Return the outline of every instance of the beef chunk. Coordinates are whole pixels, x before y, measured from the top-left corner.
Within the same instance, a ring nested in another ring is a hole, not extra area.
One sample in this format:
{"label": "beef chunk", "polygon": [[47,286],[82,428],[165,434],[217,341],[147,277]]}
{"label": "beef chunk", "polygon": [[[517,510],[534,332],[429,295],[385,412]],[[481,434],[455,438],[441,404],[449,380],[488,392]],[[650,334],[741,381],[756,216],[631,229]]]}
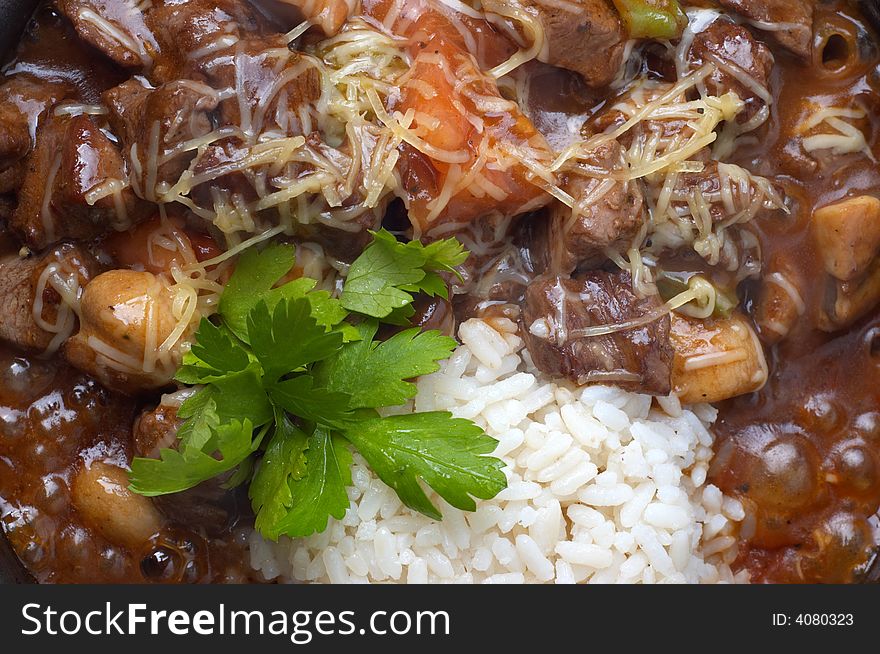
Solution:
{"label": "beef chunk", "polygon": [[[615,97],[607,100],[602,108],[587,118],[581,129],[581,136],[586,139],[604,133],[609,133],[619,128],[626,123],[637,109],[654,102],[667,95],[674,87],[674,83],[650,79],[635,84]],[[629,148],[640,139],[660,139],[657,155],[665,153],[664,145],[670,140],[680,136],[689,137],[695,132],[688,118],[674,114],[644,118],[622,134],[618,139],[623,147]],[[670,97],[669,102],[676,104],[688,102],[687,94],[683,92],[674,97]]]}
{"label": "beef chunk", "polygon": [[[670,319],[667,314],[652,320],[652,313],[661,307],[658,297],[639,298],[633,293],[630,273],[592,272],[577,280],[558,277],[540,278],[527,287],[522,313],[522,331],[526,345],[536,366],[547,374],[567,377],[579,384],[598,383],[612,384],[628,390],[665,396],[671,389],[672,349],[669,342]],[[586,328],[617,325],[642,320],[650,320],[644,324],[605,335],[587,336],[583,332]]]}
{"label": "beef chunk", "polygon": [[763,89],[767,89],[774,57],[768,47],[755,40],[747,29],[723,18],[718,18],[695,36],[688,54],[689,65],[695,69],[709,63],[713,70],[707,81],[708,91],[714,95],[721,95],[727,92],[735,92],[747,105],[737,117],[738,122],[746,123],[766,105],[769,92],[756,94],[754,88],[744,85],[740,79],[748,78]]}
{"label": "beef chunk", "polygon": [[[97,273],[97,264],[89,254],[74,245],[66,244],[38,256],[21,257],[17,254],[0,259],[0,305],[4,306],[0,317],[0,339],[23,350],[41,352],[49,348],[56,336],[60,339],[74,331],[76,317],[71,309],[62,309],[63,299],[52,282],[78,284],[81,288]],[[42,309],[39,314],[42,325],[36,319],[35,301],[41,303]],[[44,280],[45,284],[40,284],[40,279],[49,266],[53,266]],[[70,323],[65,323],[62,312],[66,313]],[[55,325],[53,330],[46,329],[47,325]],[[40,298],[36,298],[37,291],[41,292]]]}
{"label": "beef chunk", "polygon": [[67,83],[51,82],[35,78],[25,74],[19,74],[9,78],[0,87],[0,192],[4,193],[17,190],[23,180],[24,172],[23,160],[33,148],[38,126],[43,122],[50,108],[73,91]]}
{"label": "beef chunk", "polygon": [[[783,194],[770,180],[753,174],[741,167],[716,161],[707,161],[700,172],[680,172],[669,196],[665,212],[654,215],[655,229],[650,235],[652,251],[656,253],[678,250],[690,246],[712,266],[720,265],[729,271],[737,271],[742,278],[760,273],[760,250],[756,241],[747,230],[741,227],[763,212],[785,209]],[[654,185],[649,190],[655,203],[660,197],[662,186]]]}
{"label": "beef chunk", "polygon": [[142,208],[128,187],[124,161],[117,147],[102,130],[97,127],[88,115],[52,117],[38,131],[36,147],[27,160],[27,168],[19,195],[19,202],[10,222],[12,227],[34,249],[42,249],[63,239],[90,239],[112,229],[124,229],[141,216]]}
{"label": "beef chunk", "polygon": [[196,177],[211,180],[193,187],[192,196],[201,206],[212,206],[218,195],[230,196],[235,195],[246,201],[255,201],[258,196],[248,176],[243,172],[238,171],[221,174],[226,170],[241,168],[241,163],[249,155],[249,150],[238,137],[229,137],[217,141],[207,146],[196,162],[193,171]]}
{"label": "beef chunk", "polygon": [[786,29],[774,29],[773,25],[768,25],[767,31],[774,36],[780,44],[795,54],[807,59],[811,56],[813,31],[812,29],[815,0],[720,0],[721,7],[735,11],[755,22],[760,29],[761,24],[777,24],[784,25]]}
{"label": "beef chunk", "polygon": [[[674,208],[679,202],[686,203],[696,194],[703,198],[713,222],[718,222],[729,219],[752,209],[752,203],[755,198],[764,199],[764,195],[776,189],[763,178],[754,177],[743,168],[713,160],[705,163],[701,171],[680,173],[671,194],[671,204]],[[753,210],[760,209],[760,205]]]}
{"label": "beef chunk", "polygon": [[119,65],[127,67],[150,67],[158,50],[158,46],[152,33],[145,23],[145,19],[137,0],[57,0],[58,7],[72,23],[79,36],[102,52]]}
{"label": "beef chunk", "polygon": [[565,189],[576,201],[571,208],[556,200],[549,210],[549,267],[554,273],[569,274],[581,263],[588,266],[597,264],[606,258],[604,254],[605,249],[624,245],[637,234],[646,219],[646,213],[641,190],[635,181],[613,179],[612,174],[625,168],[621,145],[614,140],[601,145],[582,162],[592,168],[590,174],[574,171],[569,174]]}
{"label": "beef chunk", "polygon": [[[103,233],[108,225],[121,229],[128,227],[127,212],[119,209],[110,195],[105,194],[108,184],[125,186],[126,174],[121,152],[103,131],[86,115],[71,117],[68,123],[61,153],[61,165],[56,178],[58,198],[53,198],[53,204],[57,202],[64,208],[65,222],[61,230],[67,237],[82,238],[93,233],[92,224],[98,224],[97,233]],[[131,204],[133,200],[129,192],[127,200]],[[80,224],[87,226],[80,228],[73,226]]]}
{"label": "beef chunk", "polygon": [[161,46],[162,54],[158,59],[150,77],[162,83],[181,78],[204,79],[218,63],[228,60],[231,48],[244,36],[259,36],[264,30],[265,23],[247,0],[189,0],[185,3],[174,0],[160,0],[153,3],[153,7],[147,14],[147,23],[154,33]]}
{"label": "beef chunk", "polygon": [[541,60],[553,65],[580,73],[590,86],[605,86],[614,80],[622,63],[626,35],[619,16],[609,0],[577,0],[560,4],[531,0],[526,0],[524,4],[536,12],[543,26],[548,45],[547,54]]}
{"label": "beef chunk", "polygon": [[233,47],[234,52],[226,64],[213,66],[209,76],[212,85],[218,88],[238,88],[241,95],[226,100],[220,105],[221,124],[240,126],[245,133],[256,134],[271,130],[287,135],[299,135],[312,131],[312,124],[303,124],[302,116],[321,95],[321,75],[316,66],[307,58],[298,53],[290,51],[282,35],[272,38],[242,39]]}
{"label": "beef chunk", "polygon": [[159,458],[162,449],[174,449],[177,441],[177,433],[182,421],[177,416],[177,409],[172,406],[160,405],[154,409],[144,411],[135,422],[132,433],[133,443],[137,456],[149,458]]}
{"label": "beef chunk", "polygon": [[[196,151],[173,152],[174,147],[183,142],[209,133],[213,128],[210,113],[217,105],[217,94],[205,84],[188,80],[178,80],[153,89],[141,78],[134,78],[106,92],[103,97],[110,110],[110,124],[125,144],[124,151],[129,160],[130,168],[133,172],[132,185],[138,195],[149,200],[156,199],[156,185],[164,182],[173,185],[188,166]],[[150,163],[154,158],[159,160],[154,170]]]}

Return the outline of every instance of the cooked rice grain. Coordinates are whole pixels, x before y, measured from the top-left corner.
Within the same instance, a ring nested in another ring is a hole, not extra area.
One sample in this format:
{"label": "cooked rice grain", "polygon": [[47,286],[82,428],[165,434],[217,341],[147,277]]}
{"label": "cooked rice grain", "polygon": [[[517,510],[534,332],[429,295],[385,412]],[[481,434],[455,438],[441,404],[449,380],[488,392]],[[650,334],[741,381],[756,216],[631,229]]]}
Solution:
{"label": "cooked rice grain", "polygon": [[420,411],[447,410],[475,421],[500,442],[495,454],[505,461],[508,487],[492,501],[479,501],[476,513],[459,512],[432,493],[445,518],[440,523],[405,508],[396,495],[355,455],[350,507],[343,521],[331,521],[326,532],[305,539],[268,542],[254,532],[250,541],[251,564],[268,579],[297,582],[504,583],[671,583],[747,582],[745,572],[734,575],[729,567],[736,555],[736,527],[745,515],[741,504],[705,482],[713,440],[708,428],[717,415],[710,405],[682,408],[674,397],[657,399],[609,387],[593,386],[577,388],[565,381],[553,380],[535,371],[512,322],[503,319],[490,322],[470,319],[458,331],[462,343],[440,372],[419,379],[415,408]]}

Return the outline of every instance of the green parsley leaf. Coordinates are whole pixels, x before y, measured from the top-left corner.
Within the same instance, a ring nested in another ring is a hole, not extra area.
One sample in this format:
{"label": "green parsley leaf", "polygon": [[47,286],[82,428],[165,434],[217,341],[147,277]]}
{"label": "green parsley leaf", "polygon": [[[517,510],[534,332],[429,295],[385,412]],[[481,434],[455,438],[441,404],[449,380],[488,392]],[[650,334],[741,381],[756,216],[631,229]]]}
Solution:
{"label": "green parsley leaf", "polygon": [[347,337],[345,340],[349,340],[347,330],[353,330],[353,325],[342,322],[348,317],[348,312],[342,305],[340,300],[331,296],[330,292],[323,290],[313,290],[318,282],[310,278],[303,277],[261,294],[259,299],[264,300],[271,311],[283,299],[291,299],[304,298],[308,300],[311,306],[311,314],[317,323],[322,326],[328,331],[335,328],[340,328]]}
{"label": "green parsley leaf", "polygon": [[[262,435],[253,440],[253,425],[248,419],[243,422],[235,421],[211,428],[211,437],[201,447],[197,447],[192,441],[180,444],[180,449],[162,448],[159,459],[135,458],[131,464],[130,489],[145,496],[154,496],[187,490],[208,479],[232,470],[252,454],[259,446]],[[214,452],[219,452],[220,458],[213,456]]]}
{"label": "green parsley leaf", "polygon": [[380,319],[382,323],[405,327],[411,325],[411,319],[415,314],[415,309],[411,303],[393,310],[386,316]]}
{"label": "green parsley leaf", "polygon": [[251,479],[256,462],[254,453],[243,460],[234,471],[232,475],[225,482],[220,485],[225,489],[233,489],[243,484]]}
{"label": "green parsley leaf", "polygon": [[446,298],[448,294],[448,289],[445,281],[436,272],[427,272],[424,278],[419,282],[418,287],[411,290],[414,292],[422,292],[432,297],[439,296]]}
{"label": "green parsley leaf", "polygon": [[274,381],[305,366],[333,355],[343,346],[343,335],[337,331],[326,332],[311,315],[311,304],[304,298],[279,300],[271,314],[265,301],[260,301],[248,315],[247,324],[251,347],[263,370],[265,378],[269,381]]}
{"label": "green parsley leaf", "polygon": [[207,319],[202,319],[199,329],[196,334],[196,342],[191,346],[190,354],[201,362],[214,369],[223,372],[236,372],[246,368],[250,361],[247,352],[239,343],[234,340],[224,328],[216,326]]}
{"label": "green parsley leaf", "polygon": [[394,309],[399,309],[413,302],[412,295],[398,287],[416,284],[424,277],[424,271],[420,269],[426,259],[415,249],[398,247],[397,241],[390,242],[380,235],[387,233],[382,230],[376,234],[375,239],[353,263],[348,273],[341,298],[343,306],[347,309],[380,318],[386,316]]}
{"label": "green parsley leaf", "polygon": [[[269,538],[306,536],[325,529],[330,517],[342,518],[349,505],[346,487],[351,484],[351,445],[357,447],[383,480],[395,489],[406,504],[436,519],[441,515],[422,489],[423,481],[454,506],[473,511],[475,497],[490,498],[506,486],[501,461],[488,457],[496,443],[474,424],[442,412],[381,418],[378,409],[400,405],[416,395],[415,377],[436,371],[455,346],[455,341],[435,331],[405,330],[377,342],[378,320],[406,325],[414,313],[413,294],[449,295],[444,277],[468,255],[454,238],[429,244],[398,242],[388,231],[380,230],[367,250],[353,263],[340,300],[316,288],[317,281],[303,277],[278,286],[294,265],[294,246],[272,245],[243,253],[221,298],[218,317],[202,321],[175,379],[183,383],[205,385],[179,406],[178,415],[182,420],[177,449],[162,449],[159,459],[137,459],[132,463],[131,489],[148,496],[179,492],[220,474],[225,488],[250,481],[249,492],[256,516],[256,528]],[[349,321],[349,311],[361,312],[361,322]],[[263,452],[261,446],[267,434],[272,434]]]}
{"label": "green parsley leaf", "polygon": [[454,238],[435,241],[423,247],[423,252],[426,258],[425,269],[433,271],[445,271],[459,275],[455,268],[465,262],[469,255],[469,253],[459,241]]}
{"label": "green parsley leaf", "polygon": [[255,527],[263,534],[268,535],[274,533],[276,538],[279,533],[275,528],[287,515],[293,504],[293,499],[290,489],[290,481],[302,479],[307,473],[305,454],[308,443],[308,435],[297,427],[287,415],[282,411],[277,413],[275,430],[267,446],[259,467],[251,482],[249,494],[256,517]]}
{"label": "green parsley leaf", "polygon": [[316,380],[330,391],[342,392],[350,396],[348,407],[352,409],[363,408],[374,408],[400,405],[417,394],[416,385],[406,380],[437,371],[439,367],[438,361],[448,358],[457,342],[435,330],[422,332],[417,328],[402,331],[381,342],[373,341],[378,326],[375,321],[366,321],[358,325],[360,340],[344,346],[337,355],[324,361],[316,370]]}
{"label": "green parsley leaf", "polygon": [[255,248],[247,249],[237,260],[235,271],[224,289],[219,306],[219,312],[229,330],[243,342],[248,343],[247,316],[261,301],[265,302],[271,312],[282,299],[306,298],[310,304],[312,317],[328,331],[338,327],[347,341],[355,337],[353,326],[343,322],[348,315],[340,300],[333,297],[326,290],[314,290],[317,280],[301,277],[275,288],[276,283],[292,269],[295,261],[295,246],[283,244],[272,244],[260,251]]}
{"label": "green parsley leaf", "polygon": [[295,247],[287,244],[271,244],[261,250],[254,247],[248,248],[238,258],[234,272],[224,288],[219,305],[219,312],[228,328],[241,339],[247,343],[247,315],[263,294],[273,288],[278,281],[293,268],[295,260]]}
{"label": "green parsley leaf", "polygon": [[314,423],[322,423],[326,425],[338,427],[351,419],[352,415],[348,408],[350,401],[349,395],[321,388],[315,388],[314,379],[309,375],[303,374],[275,384],[269,387],[269,393],[273,402],[292,414]]}
{"label": "green parsley leaf", "polygon": [[273,408],[262,382],[259,372],[260,367],[256,366],[228,376],[213,383],[208,387],[216,404],[218,413],[223,423],[234,419],[240,421],[247,419],[256,427],[271,422],[273,418]]}
{"label": "green parsley leaf", "polygon": [[421,292],[448,297],[448,289],[436,271],[454,271],[454,266],[459,265],[466,259],[467,253],[455,239],[448,239],[424,246],[418,241],[400,242],[388,231],[383,229],[373,233],[374,239],[353,263],[349,271],[340,300],[344,308],[377,318],[384,318],[412,303],[413,299],[412,293]]}
{"label": "green parsley leaf", "polygon": [[178,410],[178,417],[184,420],[178,431],[178,438],[184,441],[191,439],[196,447],[201,448],[210,438],[212,429],[220,424],[236,420],[240,422],[247,420],[257,428],[273,420],[273,408],[255,370],[250,368],[242,372],[230,375],[201,389],[181,404]]}
{"label": "green parsley leaf", "polygon": [[200,450],[211,438],[213,429],[219,425],[220,421],[215,402],[215,392],[209,387],[201,389],[184,401],[180,406],[177,413],[178,417],[184,421],[178,430],[177,438],[185,443],[189,443]]}
{"label": "green parsley leaf", "polygon": [[445,411],[385,417],[356,423],[344,432],[345,437],[353,444],[380,478],[396,491],[402,501],[409,507],[435,519],[442,519],[441,513],[429,500],[419,483],[423,481],[454,507],[469,511],[475,510],[474,497],[490,499],[506,487],[506,478],[502,470],[504,463],[496,458],[484,456],[493,452],[498,442],[485,434],[481,428],[468,420],[455,418]]}
{"label": "green parsley leaf", "polygon": [[218,380],[231,373],[243,370],[250,364],[251,359],[247,351],[237,339],[224,327],[215,325],[207,319],[202,319],[195,336],[195,340],[190,351],[184,354],[182,365],[175,376],[176,380],[183,383],[194,384],[206,383]]}
{"label": "green parsley leaf", "polygon": [[293,537],[304,537],[326,529],[329,517],[343,518],[350,503],[345,489],[352,484],[351,475],[352,456],[344,439],[318,427],[308,438],[305,454],[305,475],[296,468],[301,465],[303,432],[287,426],[277,430],[268,451],[251,485],[251,496],[257,516],[256,525],[261,533],[276,541],[281,533]]}

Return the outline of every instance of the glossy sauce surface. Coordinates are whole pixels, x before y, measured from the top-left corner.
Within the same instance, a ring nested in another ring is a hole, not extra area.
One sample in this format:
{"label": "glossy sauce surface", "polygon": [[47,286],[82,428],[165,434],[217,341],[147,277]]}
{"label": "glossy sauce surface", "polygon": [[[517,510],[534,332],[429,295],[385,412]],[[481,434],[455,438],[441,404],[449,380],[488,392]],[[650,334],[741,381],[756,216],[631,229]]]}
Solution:
{"label": "glossy sauce surface", "polygon": [[26,28],[12,62],[6,71],[8,75],[24,72],[42,79],[64,80],[76,87],[81,101],[85,103],[99,103],[101,92],[123,81],[128,76],[111,62],[83,45],[70,24],[50,5],[42,4]]}
{"label": "glossy sauce surface", "polygon": [[102,532],[101,526],[80,513],[71,494],[76,475],[96,461],[126,467],[132,456],[131,432],[137,404],[105,390],[88,377],[64,365],[32,359],[3,348],[0,352],[0,499],[0,515],[8,538],[31,574],[40,582],[72,583],[248,581],[253,573],[248,571],[245,544],[249,530],[234,522],[221,535],[210,537],[201,532],[168,522],[139,548],[112,542]]}
{"label": "glossy sauce surface", "polygon": [[[880,538],[877,517],[880,493],[880,320],[877,309],[845,331],[829,333],[817,329],[817,316],[824,298],[825,273],[809,228],[813,210],[850,196],[875,195],[880,187],[880,167],[862,154],[808,156],[801,146],[798,129],[813,105],[864,106],[868,117],[860,125],[875,157],[880,153],[877,140],[880,116],[880,59],[874,34],[845,2],[818,6],[814,21],[817,45],[813,63],[805,66],[776,47],[773,86],[775,100],[771,119],[753,143],[742,146],[736,156],[745,165],[782,183],[791,202],[791,215],[756,220],[764,258],[764,276],[782,270],[800,291],[807,307],[786,338],[767,350],[771,376],[763,391],[724,403],[717,426],[716,456],[709,478],[723,490],[744,500],[752,515],[743,530],[739,564],[748,567],[754,581],[839,583],[859,580]],[[847,42],[859,44],[856,52],[823,46],[834,32],[848,35]],[[753,311],[759,291],[754,286],[745,288],[745,307]]]}

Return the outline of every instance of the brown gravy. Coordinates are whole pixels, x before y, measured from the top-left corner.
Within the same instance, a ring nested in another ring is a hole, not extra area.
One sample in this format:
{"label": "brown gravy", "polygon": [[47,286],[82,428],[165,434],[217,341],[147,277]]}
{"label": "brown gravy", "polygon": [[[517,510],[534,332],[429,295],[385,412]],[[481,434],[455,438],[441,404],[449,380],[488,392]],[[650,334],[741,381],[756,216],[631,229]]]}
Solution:
{"label": "brown gravy", "polygon": [[248,582],[254,573],[247,566],[245,545],[249,530],[233,523],[223,534],[214,537],[177,525],[165,527],[138,550],[111,543],[83,519],[71,501],[71,483],[76,472],[96,459],[125,467],[131,459],[131,433],[137,403],[109,392],[83,374],[63,364],[25,357],[0,347],[0,514],[7,537],[36,580],[59,583],[226,582]]}
{"label": "brown gravy", "polygon": [[[868,111],[864,132],[875,156],[880,154],[877,137],[880,121],[880,60],[874,35],[846,3],[827,3],[816,8],[816,35],[837,30],[853,35],[852,42],[860,43],[860,52],[844,53],[829,62],[820,49],[812,65],[804,65],[777,49],[773,88],[775,99],[772,117],[754,144],[740,149],[738,157],[759,174],[771,175],[782,183],[793,203],[790,217],[757,220],[766,271],[783,270],[802,290],[807,310],[787,338],[767,352],[772,376],[761,392],[729,401],[722,408],[717,429],[716,457],[709,477],[726,492],[744,499],[755,512],[755,523],[745,526],[739,564],[749,568],[754,581],[795,582],[844,582],[857,580],[879,537],[877,511],[880,501],[880,317],[876,311],[848,330],[830,334],[816,329],[816,315],[823,297],[824,272],[808,229],[813,209],[852,195],[875,194],[880,186],[880,167],[861,155],[845,155],[819,161],[806,157],[798,142],[796,130],[810,102],[832,98],[834,105],[849,107],[858,102]],[[745,305],[751,309],[753,298],[747,290]]]}

